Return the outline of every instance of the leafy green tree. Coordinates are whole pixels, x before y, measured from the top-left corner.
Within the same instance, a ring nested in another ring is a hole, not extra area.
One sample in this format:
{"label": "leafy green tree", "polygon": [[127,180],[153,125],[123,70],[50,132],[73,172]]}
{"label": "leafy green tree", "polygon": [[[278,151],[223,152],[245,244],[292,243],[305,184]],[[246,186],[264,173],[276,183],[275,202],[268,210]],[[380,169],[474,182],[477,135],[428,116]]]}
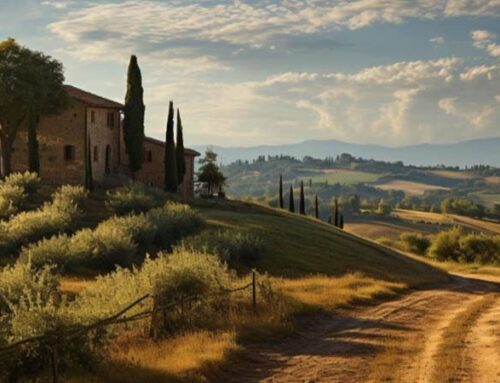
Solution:
{"label": "leafy green tree", "polygon": [[200,165],[198,176],[198,181],[204,183],[206,186],[208,196],[211,198],[216,190],[220,190],[225,183],[226,179],[224,175],[220,170],[217,164],[217,155],[212,149],[207,149],[204,157],[199,160]]}
{"label": "leafy green tree", "polygon": [[129,168],[132,173],[134,179],[135,173],[142,168],[144,157],[144,125],[145,107],[143,99],[142,75],[135,55],[132,55],[130,59],[127,76],[127,89],[125,99],[123,125],[124,139],[128,154]]}
{"label": "leafy green tree", "polygon": [[177,170],[176,157],[176,151],[174,139],[174,112],[173,103],[174,102],[170,101],[169,106],[169,111],[168,115],[166,131],[165,152],[165,158],[164,162],[165,170],[165,189],[167,192],[176,193],[178,186]]}
{"label": "leafy green tree", "polygon": [[280,173],[279,182],[279,206],[282,210],[284,208],[283,191],[283,187],[282,176]]}
{"label": "leafy green tree", "polygon": [[68,98],[63,86],[64,80],[63,67],[60,62],[38,51],[32,51],[17,44],[14,39],[10,38],[0,43],[0,144],[1,160],[0,169],[3,176],[7,176],[11,171],[11,160],[12,146],[20,129],[25,128],[28,133],[28,157],[30,170],[39,173],[38,143],[36,130],[41,115],[55,113],[67,106]]}
{"label": "leafy green tree", "polygon": [[300,193],[299,208],[299,212],[301,215],[305,215],[305,203],[304,190],[304,186],[303,181],[301,181],[300,188]]}
{"label": "leafy green tree", "polygon": [[184,154],[183,132],[183,128],[179,109],[177,109],[177,129],[176,152],[177,169],[178,185],[182,184],[186,171],[185,157]]}
{"label": "leafy green tree", "polygon": [[350,196],[348,201],[349,203],[350,208],[353,213],[359,213],[360,211],[360,200],[358,195],[355,194]]}
{"label": "leafy green tree", "polygon": [[289,212],[295,212],[295,206],[293,192],[293,187],[291,184],[290,188],[289,197]]}

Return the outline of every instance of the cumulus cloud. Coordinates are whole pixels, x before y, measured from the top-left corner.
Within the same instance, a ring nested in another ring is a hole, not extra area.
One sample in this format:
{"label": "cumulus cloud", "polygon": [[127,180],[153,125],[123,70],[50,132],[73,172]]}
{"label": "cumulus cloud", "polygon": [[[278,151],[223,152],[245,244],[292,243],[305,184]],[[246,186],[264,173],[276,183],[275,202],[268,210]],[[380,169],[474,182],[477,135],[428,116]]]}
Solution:
{"label": "cumulus cloud", "polygon": [[471,35],[473,40],[473,44],[476,48],[484,50],[488,52],[491,56],[496,57],[500,57],[500,45],[494,42],[497,38],[496,34],[490,32],[485,30],[476,30],[471,32]]}

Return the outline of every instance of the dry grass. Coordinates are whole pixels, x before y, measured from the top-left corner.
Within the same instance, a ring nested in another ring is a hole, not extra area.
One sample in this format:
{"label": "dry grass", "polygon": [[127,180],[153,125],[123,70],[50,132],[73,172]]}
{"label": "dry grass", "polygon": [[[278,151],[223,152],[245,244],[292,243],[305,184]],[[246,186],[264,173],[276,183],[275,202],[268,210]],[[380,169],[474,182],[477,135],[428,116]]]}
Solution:
{"label": "dry grass", "polygon": [[60,279],[59,290],[61,293],[71,295],[76,295],[80,293],[83,289],[93,284],[95,280],[91,279],[76,277],[69,277],[65,276]]}
{"label": "dry grass", "polygon": [[382,296],[393,295],[407,287],[401,283],[383,281],[370,278],[358,273],[351,273],[337,278],[333,278],[320,275],[297,279],[283,279],[278,281],[277,284],[285,295],[304,306],[316,308],[329,309],[350,304],[361,301],[367,301]]}
{"label": "dry grass", "polygon": [[398,180],[394,180],[383,184],[374,185],[378,188],[382,190],[400,190],[404,191],[407,195],[423,195],[426,191],[443,190],[449,190],[449,188],[433,185],[427,184],[408,181]]}
{"label": "dry grass", "polygon": [[454,179],[464,180],[477,178],[475,175],[467,172],[462,171],[444,170],[432,170],[428,172],[442,177]]}
{"label": "dry grass", "polygon": [[486,177],[485,179],[487,183],[487,184],[494,185],[500,185],[500,176],[489,176],[491,177]]}
{"label": "dry grass", "polygon": [[500,234],[500,223],[473,218],[459,215],[425,212],[410,210],[398,209],[393,211],[392,216],[409,221],[414,221],[443,224],[450,226],[454,226],[456,225],[461,226],[465,229],[483,232],[487,234]]}
{"label": "dry grass", "polygon": [[439,227],[422,224],[418,224],[401,220],[400,222],[386,222],[373,220],[371,221],[349,222],[345,224],[345,230],[352,233],[375,241],[381,237],[385,237],[395,241],[398,240],[400,235],[405,232],[416,232],[425,235],[435,233],[440,229]]}

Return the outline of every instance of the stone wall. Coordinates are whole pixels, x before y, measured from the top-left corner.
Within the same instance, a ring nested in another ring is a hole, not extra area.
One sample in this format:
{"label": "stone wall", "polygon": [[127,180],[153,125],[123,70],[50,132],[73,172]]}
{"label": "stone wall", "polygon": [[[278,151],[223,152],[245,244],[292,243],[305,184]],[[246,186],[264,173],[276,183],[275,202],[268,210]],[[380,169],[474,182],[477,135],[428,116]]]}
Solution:
{"label": "stone wall", "polygon": [[[84,182],[85,156],[85,126],[84,106],[74,101],[68,109],[57,115],[43,116],[40,120],[38,127],[38,133],[40,168],[40,176],[46,183],[62,183],[79,184]],[[24,171],[28,169],[27,131],[23,130],[19,132],[13,146],[14,150],[12,154],[12,171]],[[71,159],[65,159],[65,146],[73,147],[73,155]]]}

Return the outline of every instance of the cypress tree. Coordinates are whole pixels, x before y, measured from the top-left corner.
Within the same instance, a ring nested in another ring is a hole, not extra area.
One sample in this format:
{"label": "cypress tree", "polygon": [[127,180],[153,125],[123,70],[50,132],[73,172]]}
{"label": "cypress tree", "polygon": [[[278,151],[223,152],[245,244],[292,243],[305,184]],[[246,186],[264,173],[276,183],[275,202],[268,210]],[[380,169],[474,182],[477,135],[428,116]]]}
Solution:
{"label": "cypress tree", "polygon": [[343,214],[340,214],[340,221],[339,226],[342,230],[344,227],[344,221]]}
{"label": "cypress tree", "polygon": [[331,214],[328,218],[328,223],[331,224],[332,224],[332,218]]}
{"label": "cypress tree", "polygon": [[301,215],[305,215],[305,205],[304,192],[304,188],[303,181],[301,181],[300,190],[300,201],[299,205],[300,209],[300,213]]}
{"label": "cypress tree", "polygon": [[282,210],[284,208],[283,193],[283,189],[282,176],[280,173],[279,184],[279,206]]}
{"label": "cypress tree", "polygon": [[339,217],[338,204],[338,200],[339,199],[335,198],[335,205],[334,220],[334,224],[337,228],[339,225]]}
{"label": "cypress tree", "polygon": [[171,100],[169,103],[169,110],[166,129],[165,154],[164,164],[165,168],[165,175],[164,173],[165,181],[165,189],[167,192],[176,193],[178,185],[177,174],[176,155],[176,151],[174,139],[174,114],[173,103]]}
{"label": "cypress tree", "polygon": [[319,210],[318,197],[316,193],[315,198],[315,218],[318,219],[319,219]]}
{"label": "cypress tree", "polygon": [[178,185],[182,184],[186,171],[186,167],[184,154],[183,133],[183,128],[179,109],[177,109],[177,129],[176,150],[177,172],[178,181]]}
{"label": "cypress tree", "polygon": [[93,189],[93,178],[92,171],[91,150],[91,143],[90,136],[87,136],[86,148],[85,159],[85,187],[88,191],[92,191]]}
{"label": "cypress tree", "polygon": [[142,75],[135,55],[131,55],[127,76],[127,89],[125,97],[123,127],[124,139],[128,155],[129,167],[134,178],[136,172],[142,168],[144,157],[144,121],[145,107],[143,99]]}
{"label": "cypress tree", "polygon": [[293,192],[293,186],[290,186],[289,203],[289,211],[293,213],[294,211],[295,213],[295,208]]}

